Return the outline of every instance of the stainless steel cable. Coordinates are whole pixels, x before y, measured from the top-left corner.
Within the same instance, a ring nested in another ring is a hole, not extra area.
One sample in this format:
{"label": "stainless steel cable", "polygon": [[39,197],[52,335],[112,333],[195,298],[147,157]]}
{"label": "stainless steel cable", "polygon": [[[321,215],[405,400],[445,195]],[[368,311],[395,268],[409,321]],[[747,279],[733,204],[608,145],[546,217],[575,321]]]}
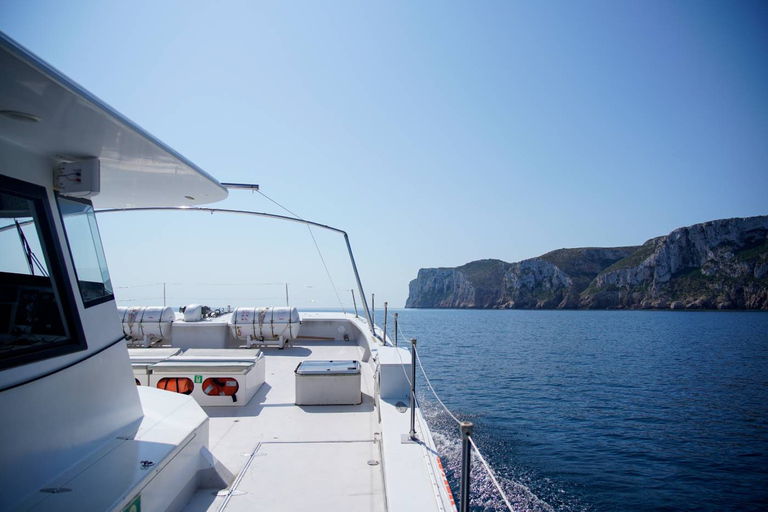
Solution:
{"label": "stainless steel cable", "polygon": [[[430,390],[436,399],[445,411],[457,424],[461,423],[459,419],[452,413],[440,398],[436,392],[429,379],[423,366],[417,351],[416,354],[416,359],[427,384]],[[398,323],[398,329],[404,339],[408,339],[402,329],[401,323]]]}
{"label": "stainless steel cable", "polygon": [[[470,435],[468,438],[483,466],[503,500],[505,504],[510,511],[514,510],[509,500],[500,485],[494,473]],[[445,411],[457,424],[461,424],[460,420],[452,413],[440,398],[431,383],[428,377],[417,352],[416,359],[426,382],[430,390],[436,399]],[[550,505],[543,501],[528,490],[531,496],[542,505],[542,507],[549,511],[554,510]],[[398,330],[405,339],[409,339],[402,330],[402,323],[398,322]],[[517,484],[515,485],[520,485],[527,490],[527,487]]]}
{"label": "stainless steel cable", "polygon": [[[310,225],[307,224],[307,228],[320,258],[338,301],[344,314],[346,315],[346,310],[342,302],[339,294],[326,263],[312,230]],[[259,194],[298,219],[304,220],[302,217],[288,209],[259,190],[255,190]]]}
{"label": "stainless steel cable", "polygon": [[417,351],[416,355],[416,359],[427,384],[427,385],[436,399],[446,412],[456,423],[460,425],[461,421],[450,411],[440,398],[434,389],[424,369]]}
{"label": "stainless steel cable", "polygon": [[405,366],[400,353],[399,348],[395,348],[399,358],[402,370],[409,385],[409,388],[412,388],[412,383],[406,371]]}

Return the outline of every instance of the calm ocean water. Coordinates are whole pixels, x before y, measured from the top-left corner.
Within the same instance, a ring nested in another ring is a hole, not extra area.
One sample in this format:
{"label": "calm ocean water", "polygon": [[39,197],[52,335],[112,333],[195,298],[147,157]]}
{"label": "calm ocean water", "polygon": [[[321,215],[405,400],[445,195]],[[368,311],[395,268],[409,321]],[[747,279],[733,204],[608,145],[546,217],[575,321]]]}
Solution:
{"label": "calm ocean water", "polygon": [[[403,333],[417,338],[420,357],[435,388],[455,415],[475,423],[475,440],[501,478],[503,487],[520,510],[768,510],[768,313],[596,311],[398,310]],[[458,492],[459,427],[424,393],[422,401],[454,490]],[[474,462],[473,510],[504,510],[503,504]],[[379,326],[384,313],[376,311]]]}

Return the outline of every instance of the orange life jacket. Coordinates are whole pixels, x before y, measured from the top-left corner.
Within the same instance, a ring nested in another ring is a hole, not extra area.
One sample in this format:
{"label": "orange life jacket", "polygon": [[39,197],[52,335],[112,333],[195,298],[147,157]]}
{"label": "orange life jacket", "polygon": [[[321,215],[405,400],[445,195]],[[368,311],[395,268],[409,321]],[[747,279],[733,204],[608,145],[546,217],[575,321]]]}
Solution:
{"label": "orange life jacket", "polygon": [[239,389],[239,385],[236,379],[230,378],[208,378],[202,384],[204,394],[211,396],[231,396],[233,402],[237,402],[236,393]]}
{"label": "orange life jacket", "polygon": [[157,383],[157,388],[187,395],[191,394],[194,388],[194,385],[190,379],[186,378],[163,378]]}

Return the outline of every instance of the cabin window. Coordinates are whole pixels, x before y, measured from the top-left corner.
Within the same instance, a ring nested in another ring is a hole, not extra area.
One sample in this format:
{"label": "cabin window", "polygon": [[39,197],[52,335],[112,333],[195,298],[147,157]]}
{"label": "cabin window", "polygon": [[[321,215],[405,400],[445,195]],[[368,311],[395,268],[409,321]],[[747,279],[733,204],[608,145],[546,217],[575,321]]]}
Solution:
{"label": "cabin window", "polygon": [[0,369],[85,349],[86,345],[73,312],[73,297],[64,270],[62,253],[53,229],[53,221],[45,188],[7,177],[0,178]]}
{"label": "cabin window", "polygon": [[93,207],[89,201],[57,196],[60,211],[63,221],[70,251],[74,264],[81,295],[85,308],[108,301],[114,298],[112,285],[109,274]]}

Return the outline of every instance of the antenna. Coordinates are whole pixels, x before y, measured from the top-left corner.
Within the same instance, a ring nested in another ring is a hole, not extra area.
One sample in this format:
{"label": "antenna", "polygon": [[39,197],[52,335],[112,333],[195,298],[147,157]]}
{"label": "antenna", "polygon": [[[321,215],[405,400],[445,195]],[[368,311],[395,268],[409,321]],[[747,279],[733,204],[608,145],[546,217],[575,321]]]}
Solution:
{"label": "antenna", "polygon": [[259,191],[259,185],[257,184],[230,183],[229,183],[219,183],[224,187],[228,189],[235,189],[246,190]]}

